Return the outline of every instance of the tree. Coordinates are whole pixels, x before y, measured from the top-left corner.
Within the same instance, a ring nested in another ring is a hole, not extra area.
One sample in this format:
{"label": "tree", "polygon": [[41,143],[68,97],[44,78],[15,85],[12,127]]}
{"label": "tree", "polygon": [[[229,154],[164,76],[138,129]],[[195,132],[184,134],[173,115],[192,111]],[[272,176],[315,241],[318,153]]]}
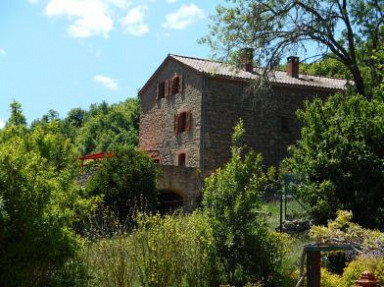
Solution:
{"label": "tree", "polygon": [[10,107],[11,115],[6,124],[6,126],[15,126],[26,125],[26,119],[22,111],[22,108],[20,103],[14,100],[10,105]]}
{"label": "tree", "polygon": [[384,224],[384,172],[383,168],[384,156],[383,144],[384,140],[384,105],[383,90],[369,101],[360,95],[346,95],[338,94],[323,102],[318,98],[312,103],[306,102],[305,109],[298,112],[299,119],[303,126],[301,132],[301,140],[289,150],[289,157],[284,163],[285,169],[296,179],[292,185],[297,195],[308,204],[309,210],[316,221],[322,223],[334,216],[338,209],[351,210],[357,223],[367,227],[383,228]]}
{"label": "tree", "polygon": [[217,170],[205,181],[203,209],[213,232],[215,250],[227,277],[227,283],[233,284],[244,283],[261,277],[274,271],[274,264],[277,256],[272,249],[272,239],[268,232],[263,216],[260,212],[261,206],[261,195],[268,180],[262,169],[262,158],[260,154],[255,154],[252,150],[243,157],[244,148],[241,143],[244,131],[242,120],[235,126],[232,138],[232,158],[224,167]]}
{"label": "tree", "polygon": [[138,126],[140,111],[138,100],[129,99],[123,103],[115,104],[110,106],[104,102],[98,105],[92,105],[89,111],[84,118],[76,140],[83,153],[88,153],[113,150],[114,146],[123,145],[133,147],[137,145],[138,139]]}
{"label": "tree", "polygon": [[32,137],[29,132],[7,134],[16,130],[12,125],[1,132],[7,136],[0,136],[0,286],[46,286],[52,274],[65,263],[67,259],[75,254],[78,240],[71,228],[77,212],[75,206],[79,207],[79,212],[86,212],[83,208],[87,200],[81,198],[70,174],[65,168],[58,170],[50,160],[41,156],[40,151],[34,147]]}
{"label": "tree", "polygon": [[[381,0],[359,0],[355,1],[341,0],[318,1],[306,0],[226,0],[232,3],[229,7],[218,6],[216,15],[209,35],[202,39],[202,43],[208,43],[214,51],[224,51],[227,56],[242,47],[250,47],[256,50],[257,59],[259,63],[266,62],[267,68],[272,68],[278,64],[283,56],[301,51],[306,52],[306,44],[311,42],[318,45],[318,53],[317,58],[331,58],[343,64],[351,74],[357,91],[362,95],[366,95],[366,84],[361,73],[361,66],[370,66],[374,72],[375,68],[369,60],[373,51],[384,48],[384,6]],[[363,50],[360,54],[359,49]]]}
{"label": "tree", "polygon": [[116,215],[120,222],[129,222],[131,216],[136,212],[140,210],[154,210],[157,204],[157,198],[156,181],[158,172],[157,168],[152,159],[142,152],[134,149],[127,149],[123,147],[115,151],[116,157],[104,160],[99,168],[92,177],[86,184],[86,193],[92,196],[103,196],[103,208],[106,207],[108,212],[112,212]]}

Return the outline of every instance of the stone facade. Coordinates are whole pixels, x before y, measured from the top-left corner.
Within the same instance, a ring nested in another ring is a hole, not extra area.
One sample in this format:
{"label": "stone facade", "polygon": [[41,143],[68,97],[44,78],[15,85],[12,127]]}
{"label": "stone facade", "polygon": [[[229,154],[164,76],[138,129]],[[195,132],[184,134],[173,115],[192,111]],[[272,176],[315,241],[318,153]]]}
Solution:
{"label": "stone facade", "polygon": [[[161,165],[177,165],[178,154],[182,153],[186,153],[186,167],[199,167],[201,114],[201,84],[202,86],[201,76],[192,72],[188,68],[177,62],[170,61],[165,63],[156,73],[156,79],[147,86],[140,94],[142,114],[141,114],[139,136],[139,146],[150,154],[154,159],[158,159]],[[158,84],[170,79],[176,75],[181,75],[183,80],[181,92],[156,99],[156,90]],[[189,132],[181,132],[175,135],[175,116],[182,111],[191,111],[191,126]]]}
{"label": "stone facade", "polygon": [[[139,145],[161,165],[162,174],[159,184],[159,189],[166,193],[173,192],[187,201],[198,196],[202,186],[202,179],[227,162],[230,157],[230,149],[232,130],[239,118],[243,119],[246,132],[245,143],[264,155],[265,166],[278,165],[286,155],[286,148],[297,140],[300,134],[300,127],[295,115],[297,109],[302,107],[305,100],[311,100],[315,97],[326,97],[332,92],[342,89],[346,81],[316,77],[299,76],[295,79],[284,73],[277,74],[275,82],[271,81],[271,87],[262,91],[253,88],[255,73],[247,71],[237,71],[222,63],[198,59],[169,55],[148,81],[140,92],[141,110]],[[183,79],[176,84],[177,93],[171,83],[175,77]],[[177,115],[183,115],[182,119]]]}

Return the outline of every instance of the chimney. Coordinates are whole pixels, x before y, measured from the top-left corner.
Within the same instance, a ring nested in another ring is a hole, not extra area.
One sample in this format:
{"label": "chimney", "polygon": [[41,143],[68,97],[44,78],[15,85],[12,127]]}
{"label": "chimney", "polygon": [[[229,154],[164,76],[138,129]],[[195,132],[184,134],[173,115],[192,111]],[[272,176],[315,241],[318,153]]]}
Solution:
{"label": "chimney", "polygon": [[287,64],[286,71],[289,76],[296,78],[298,78],[299,74],[299,57],[291,56],[287,58]]}
{"label": "chimney", "polygon": [[240,50],[239,59],[239,63],[241,68],[248,72],[253,72],[253,62],[254,50],[251,48],[244,48]]}

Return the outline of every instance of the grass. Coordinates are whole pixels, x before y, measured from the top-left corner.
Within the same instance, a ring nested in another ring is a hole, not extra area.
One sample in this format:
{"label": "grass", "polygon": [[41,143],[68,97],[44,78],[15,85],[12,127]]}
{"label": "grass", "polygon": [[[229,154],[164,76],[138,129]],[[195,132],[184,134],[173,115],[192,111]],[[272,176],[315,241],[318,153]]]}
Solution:
{"label": "grass", "polygon": [[[291,252],[284,257],[282,264],[282,274],[291,274],[299,269],[300,269],[302,252],[305,245],[311,242],[311,241],[307,234],[305,233],[301,234],[293,235],[294,241]],[[275,200],[264,203],[263,210],[267,215],[266,217],[268,226],[269,226],[270,230],[278,230],[280,223],[280,200]],[[306,213],[303,207],[296,201],[292,200],[287,200],[287,217],[295,219],[306,218]],[[285,210],[285,206],[283,204],[283,211]],[[283,220],[285,219],[284,212],[283,214]]]}
{"label": "grass", "polygon": [[[280,200],[273,200],[268,202],[264,203],[263,207],[263,211],[267,214],[267,221],[269,228],[275,230],[279,227],[280,223]],[[289,199],[287,202],[287,212],[286,217],[288,218],[295,219],[306,218],[306,212],[304,208],[295,200]],[[285,206],[283,203],[283,220],[285,220]]]}

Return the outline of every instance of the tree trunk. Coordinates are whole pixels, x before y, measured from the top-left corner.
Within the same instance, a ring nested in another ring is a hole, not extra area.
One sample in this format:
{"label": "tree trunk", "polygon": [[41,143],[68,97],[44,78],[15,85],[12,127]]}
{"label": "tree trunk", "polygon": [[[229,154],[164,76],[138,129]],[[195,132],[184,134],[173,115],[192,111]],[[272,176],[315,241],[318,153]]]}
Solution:
{"label": "tree trunk", "polygon": [[370,98],[369,95],[366,95],[365,90],[365,86],[364,81],[362,77],[361,73],[357,65],[355,65],[351,67],[350,70],[353,76],[355,84],[356,89],[358,93],[369,98]]}

